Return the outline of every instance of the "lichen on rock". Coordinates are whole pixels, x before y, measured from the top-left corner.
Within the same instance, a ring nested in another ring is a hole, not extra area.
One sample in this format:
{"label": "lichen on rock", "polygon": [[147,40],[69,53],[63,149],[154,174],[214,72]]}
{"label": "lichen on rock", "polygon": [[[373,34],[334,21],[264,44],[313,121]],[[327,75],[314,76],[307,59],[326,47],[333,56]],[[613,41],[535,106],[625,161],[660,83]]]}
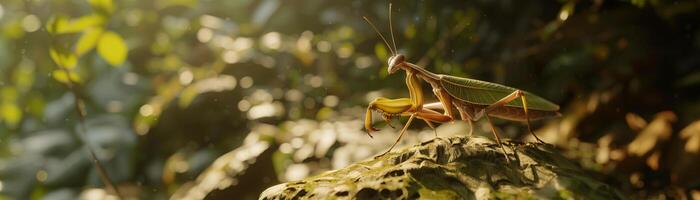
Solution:
{"label": "lichen on rock", "polygon": [[341,169],[328,172],[301,180],[281,184],[270,187],[261,194],[260,199],[296,199],[300,198],[345,199],[349,198],[364,199],[478,199],[509,198],[604,199],[624,199],[621,193],[614,188],[592,178],[581,170],[578,166],[557,153],[555,149],[549,145],[530,143],[505,142],[507,160],[498,145],[490,140],[478,137],[450,137],[438,138],[411,147],[395,150],[385,155],[354,164]]}

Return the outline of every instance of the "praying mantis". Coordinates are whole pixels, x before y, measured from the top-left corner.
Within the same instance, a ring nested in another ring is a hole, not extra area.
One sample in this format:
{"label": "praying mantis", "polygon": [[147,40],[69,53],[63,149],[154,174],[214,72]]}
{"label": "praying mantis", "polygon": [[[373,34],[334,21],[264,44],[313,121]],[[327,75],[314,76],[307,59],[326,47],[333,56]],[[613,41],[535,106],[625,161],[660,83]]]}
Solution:
{"label": "praying mantis", "polygon": [[[533,135],[539,143],[544,143],[532,130],[530,121],[560,116],[558,105],[529,92],[495,83],[472,79],[434,73],[408,61],[405,56],[397,52],[391,21],[391,4],[389,4],[389,25],[393,49],[385,38],[371,21],[367,17],[363,17],[372,27],[390,51],[391,56],[388,60],[388,73],[393,74],[402,69],[406,72],[406,83],[409,93],[409,98],[388,99],[383,97],[379,97],[369,103],[366,113],[364,125],[368,135],[372,137],[371,132],[379,130],[372,126],[372,112],[377,111],[381,113],[383,118],[388,124],[393,117],[408,116],[408,120],[400,132],[398,137],[391,147],[378,156],[382,156],[391,151],[399,142],[412,122],[416,118],[424,120],[431,128],[435,129],[433,122],[442,123],[451,122],[457,119],[458,112],[460,119],[469,123],[470,129],[469,136],[473,131],[473,121],[479,121],[483,116],[487,119],[495,138],[507,160],[509,160],[496,130],[490,117],[500,118],[505,120],[526,122],[529,133]],[[438,102],[425,104],[424,99],[424,94],[420,84],[421,80],[430,84]]]}

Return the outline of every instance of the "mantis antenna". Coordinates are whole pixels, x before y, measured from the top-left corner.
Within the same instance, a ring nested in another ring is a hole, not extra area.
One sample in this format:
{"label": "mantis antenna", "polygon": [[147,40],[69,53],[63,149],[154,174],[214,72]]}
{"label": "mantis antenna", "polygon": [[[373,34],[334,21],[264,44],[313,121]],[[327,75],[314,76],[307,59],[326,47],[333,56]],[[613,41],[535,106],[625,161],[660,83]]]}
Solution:
{"label": "mantis antenna", "polygon": [[394,55],[396,54],[394,50],[391,47],[385,38],[378,30],[376,27],[367,17],[363,16],[363,19],[371,25],[371,26],[375,31],[381,38],[384,42],[388,49],[391,51],[392,55]]}
{"label": "mantis antenna", "polygon": [[398,51],[398,49],[397,49],[394,37],[392,21],[392,5],[390,2],[389,7],[389,25],[390,31],[393,47],[396,50],[394,51]]}

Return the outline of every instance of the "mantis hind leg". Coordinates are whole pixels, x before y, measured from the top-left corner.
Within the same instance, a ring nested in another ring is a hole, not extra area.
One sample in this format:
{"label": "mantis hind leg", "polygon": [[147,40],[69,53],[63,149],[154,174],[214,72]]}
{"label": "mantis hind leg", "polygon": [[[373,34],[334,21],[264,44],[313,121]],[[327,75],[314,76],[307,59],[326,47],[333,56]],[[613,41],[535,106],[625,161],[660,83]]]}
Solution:
{"label": "mantis hind leg", "polygon": [[520,92],[520,97],[522,102],[525,115],[526,119],[526,123],[530,134],[535,137],[535,138],[539,143],[546,144],[543,140],[541,140],[532,130],[529,115],[528,113],[527,102],[525,95]]}
{"label": "mantis hind leg", "polygon": [[478,113],[476,119],[480,118],[482,116],[487,116],[488,118],[488,113],[492,110],[496,108],[504,106],[518,98],[521,98],[525,115],[526,120],[525,120],[528,127],[528,130],[530,134],[534,136],[536,140],[540,143],[547,144],[539,138],[532,130],[527,106],[527,101],[524,92],[520,90],[517,90],[512,93],[496,102],[483,109],[482,111]]}

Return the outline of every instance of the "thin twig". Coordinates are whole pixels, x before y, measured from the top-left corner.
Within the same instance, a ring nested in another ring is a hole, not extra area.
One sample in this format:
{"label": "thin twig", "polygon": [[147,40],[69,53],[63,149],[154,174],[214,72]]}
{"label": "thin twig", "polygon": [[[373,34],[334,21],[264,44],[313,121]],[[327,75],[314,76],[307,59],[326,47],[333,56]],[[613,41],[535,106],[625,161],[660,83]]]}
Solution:
{"label": "thin twig", "polygon": [[83,140],[83,142],[86,146],[91,160],[94,164],[97,170],[101,180],[104,184],[114,192],[119,199],[124,199],[120,192],[111,179],[103,166],[100,161],[97,157],[92,147],[87,139],[88,135],[87,129],[85,125],[85,119],[86,113],[82,106],[82,98],[80,98],[79,93],[77,86],[78,84],[72,80],[70,71],[66,68],[59,64],[58,65],[59,69],[65,72],[67,77],[67,81],[66,85],[73,95],[75,100],[75,110],[78,114],[80,131],[83,137],[78,137]]}

